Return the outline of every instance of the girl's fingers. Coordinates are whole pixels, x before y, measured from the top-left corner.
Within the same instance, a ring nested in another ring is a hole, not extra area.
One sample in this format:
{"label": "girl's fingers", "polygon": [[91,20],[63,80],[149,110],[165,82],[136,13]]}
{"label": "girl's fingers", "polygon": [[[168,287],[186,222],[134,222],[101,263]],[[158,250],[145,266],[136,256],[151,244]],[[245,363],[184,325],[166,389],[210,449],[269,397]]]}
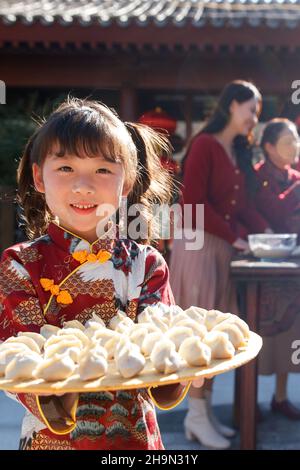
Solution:
{"label": "girl's fingers", "polygon": [[[191,384],[193,387],[197,388],[201,388],[203,386],[204,382],[204,378],[200,377],[199,378],[192,381]],[[181,382],[180,384],[185,387],[190,383],[187,381],[184,382]]]}
{"label": "girl's fingers", "polygon": [[201,377],[192,381],[192,386],[195,388],[201,388],[203,386],[204,382],[204,378]]}

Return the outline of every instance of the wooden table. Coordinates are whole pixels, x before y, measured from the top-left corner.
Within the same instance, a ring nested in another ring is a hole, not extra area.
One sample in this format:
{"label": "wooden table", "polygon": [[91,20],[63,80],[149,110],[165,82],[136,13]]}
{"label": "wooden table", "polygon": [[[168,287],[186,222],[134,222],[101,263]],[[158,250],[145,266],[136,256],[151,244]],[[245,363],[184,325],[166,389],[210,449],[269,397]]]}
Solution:
{"label": "wooden table", "polygon": [[[241,305],[241,315],[248,324],[251,330],[259,333],[258,329],[260,289],[263,283],[273,280],[277,280],[288,281],[300,277],[300,258],[291,258],[281,261],[261,261],[251,257],[247,258],[235,258],[231,263],[231,277],[237,284],[239,289]],[[239,416],[241,443],[240,445],[241,449],[256,449],[256,419],[257,387],[257,360],[254,360],[237,370],[237,376],[238,396]]]}

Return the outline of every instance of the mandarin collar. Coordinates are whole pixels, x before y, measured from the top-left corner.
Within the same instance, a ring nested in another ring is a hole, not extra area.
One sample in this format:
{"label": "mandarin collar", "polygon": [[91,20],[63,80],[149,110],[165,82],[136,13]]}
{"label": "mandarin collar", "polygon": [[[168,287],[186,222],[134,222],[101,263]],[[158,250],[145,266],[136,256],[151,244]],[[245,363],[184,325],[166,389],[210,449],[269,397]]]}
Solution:
{"label": "mandarin collar", "polygon": [[269,160],[271,159],[266,159],[266,165],[268,170],[277,181],[280,182],[284,183],[288,182],[288,181],[290,177],[290,169],[287,168],[283,169],[278,168],[276,165],[274,165],[272,161]]}
{"label": "mandarin collar", "polygon": [[67,251],[71,254],[75,252],[75,251],[86,250],[90,253],[97,253],[101,250],[106,250],[111,252],[115,246],[116,236],[116,228],[113,226],[103,235],[92,243],[89,242],[83,238],[76,234],[71,232],[63,227],[52,221],[49,225],[47,231],[49,236],[56,245],[60,246],[63,250]]}

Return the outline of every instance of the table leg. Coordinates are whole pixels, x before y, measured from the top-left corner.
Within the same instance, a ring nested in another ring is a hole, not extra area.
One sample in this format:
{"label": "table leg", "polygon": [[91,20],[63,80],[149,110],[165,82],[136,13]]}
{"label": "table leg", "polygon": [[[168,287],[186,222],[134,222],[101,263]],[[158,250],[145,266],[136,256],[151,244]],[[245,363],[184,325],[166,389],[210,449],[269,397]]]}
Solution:
{"label": "table leg", "polygon": [[[240,434],[241,442],[240,447],[244,450],[251,450],[256,448],[256,414],[257,392],[257,361],[255,360],[240,368]],[[247,284],[246,297],[246,320],[249,326],[252,331],[257,331],[258,299],[259,301],[258,283],[253,281]]]}

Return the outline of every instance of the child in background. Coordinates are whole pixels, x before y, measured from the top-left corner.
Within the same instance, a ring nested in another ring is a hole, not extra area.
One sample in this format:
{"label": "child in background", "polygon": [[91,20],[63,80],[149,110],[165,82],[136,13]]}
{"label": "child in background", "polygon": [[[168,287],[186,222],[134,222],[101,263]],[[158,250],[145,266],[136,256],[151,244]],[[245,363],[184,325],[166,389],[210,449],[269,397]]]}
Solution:
{"label": "child in background", "polygon": [[[38,129],[28,143],[18,169],[19,201],[23,209],[27,232],[31,241],[18,244],[4,251],[0,266],[0,341],[24,331],[39,332],[44,323],[62,327],[64,322],[76,319],[84,324],[95,312],[107,324],[120,308],[133,321],[146,306],[160,302],[169,305],[175,303],[169,284],[168,269],[161,255],[148,244],[148,235],[142,240],[118,238],[118,229],[111,219],[119,209],[122,197],[128,197],[129,204],[143,203],[143,215],[151,234],[151,204],[168,202],[170,191],[169,175],[160,166],[156,151],[158,146],[166,147],[166,142],[147,127],[122,123],[116,114],[100,103],[69,98]],[[105,392],[41,396],[20,393],[14,397],[26,407],[20,449],[163,449],[153,403],[146,388],[132,391]],[[161,406],[172,406],[179,402],[188,386],[177,384],[152,389],[151,396]]]}
{"label": "child in background", "polygon": [[[261,145],[265,158],[255,166],[259,183],[256,193],[256,206],[275,233],[288,233],[295,232],[300,234],[300,173],[290,167],[297,161],[299,154],[299,139],[296,127],[293,122],[282,118],[276,118],[267,123],[262,136]],[[259,373],[265,375],[276,374],[276,389],[271,405],[272,411],[280,413],[293,420],[300,420],[300,410],[289,401],[287,396],[288,374],[299,372],[299,366],[293,364],[291,359],[292,343],[299,338],[300,324],[300,309],[299,280],[263,283],[261,287],[260,318],[259,332],[263,335],[263,348],[259,357]]]}

